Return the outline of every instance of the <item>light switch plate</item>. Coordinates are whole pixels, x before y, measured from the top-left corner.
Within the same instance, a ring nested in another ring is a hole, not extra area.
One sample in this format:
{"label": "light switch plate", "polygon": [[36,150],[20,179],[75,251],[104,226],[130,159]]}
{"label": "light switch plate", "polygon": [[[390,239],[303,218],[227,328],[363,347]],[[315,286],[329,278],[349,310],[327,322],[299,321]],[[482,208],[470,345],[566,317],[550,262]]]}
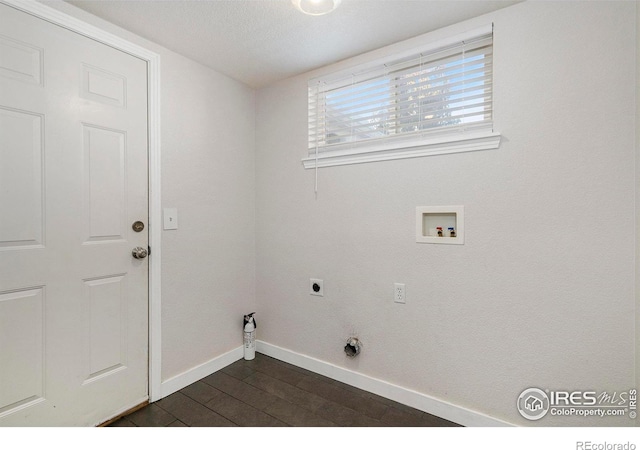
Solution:
{"label": "light switch plate", "polygon": [[177,208],[164,208],[163,213],[163,230],[174,230],[178,229],[178,219]]}

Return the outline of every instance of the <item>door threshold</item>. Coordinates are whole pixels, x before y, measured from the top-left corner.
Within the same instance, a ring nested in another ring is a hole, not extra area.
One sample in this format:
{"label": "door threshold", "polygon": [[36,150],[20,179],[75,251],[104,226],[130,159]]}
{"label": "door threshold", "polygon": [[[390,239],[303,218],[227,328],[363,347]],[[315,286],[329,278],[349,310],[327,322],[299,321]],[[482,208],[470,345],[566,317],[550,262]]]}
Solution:
{"label": "door threshold", "polygon": [[138,410],[143,408],[148,405],[150,401],[146,400],[141,403],[123,412],[118,414],[114,417],[100,424],[96,425],[96,427],[106,427],[112,424],[118,420]]}

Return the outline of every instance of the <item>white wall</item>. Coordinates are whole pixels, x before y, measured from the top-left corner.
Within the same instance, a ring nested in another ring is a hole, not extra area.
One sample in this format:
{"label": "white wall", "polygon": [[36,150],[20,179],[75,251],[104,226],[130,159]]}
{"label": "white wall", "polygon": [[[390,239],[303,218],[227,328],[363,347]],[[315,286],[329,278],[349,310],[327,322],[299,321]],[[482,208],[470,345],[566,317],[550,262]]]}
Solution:
{"label": "white wall", "polygon": [[[261,340],[519,425],[630,425],[630,419],[583,419],[547,417],[536,423],[526,421],[516,412],[516,398],[527,387],[624,391],[635,385],[635,199],[635,2],[527,2],[396,45],[399,49],[461,32],[493,21],[495,25],[495,127],[504,137],[498,150],[320,169],[318,198],[314,198],[314,172],[302,169],[301,160],[306,154],[306,79],[333,69],[327,68],[266,87],[257,94],[256,173],[257,299]],[[415,244],[415,206],[465,205],[465,245]],[[351,361],[342,352],[345,338],[354,332],[364,343],[363,353]],[[406,283],[407,305],[393,304],[393,282]],[[325,297],[309,296],[310,277],[324,279]],[[342,69],[363,57],[334,66]],[[382,49],[371,56],[380,56],[392,50]]]}
{"label": "white wall", "polygon": [[162,63],[162,205],[178,208],[179,230],[162,232],[162,375],[163,381],[242,345],[242,317],[255,309],[255,276],[254,93],[250,88],[171,52],[161,53]]}
{"label": "white wall", "polygon": [[254,114],[255,106],[254,91],[245,85],[62,2],[42,1],[46,4],[159,54],[161,58],[162,206],[178,208],[179,230],[162,232],[162,381],[167,380],[240,346],[242,315],[255,309],[255,259]]}

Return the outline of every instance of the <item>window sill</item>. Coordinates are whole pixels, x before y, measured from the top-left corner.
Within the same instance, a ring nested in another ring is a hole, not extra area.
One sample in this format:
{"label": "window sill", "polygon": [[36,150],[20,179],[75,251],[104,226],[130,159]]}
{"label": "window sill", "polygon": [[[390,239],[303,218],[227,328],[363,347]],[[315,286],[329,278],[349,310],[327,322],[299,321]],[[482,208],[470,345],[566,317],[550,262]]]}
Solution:
{"label": "window sill", "polygon": [[420,142],[398,143],[392,148],[383,148],[367,147],[354,150],[335,151],[318,154],[317,158],[313,156],[303,159],[302,162],[305,169],[312,169],[316,167],[324,167],[411,158],[456,153],[495,149],[499,148],[501,137],[500,133],[490,132],[467,134],[463,136],[451,136],[434,140],[427,140]]}

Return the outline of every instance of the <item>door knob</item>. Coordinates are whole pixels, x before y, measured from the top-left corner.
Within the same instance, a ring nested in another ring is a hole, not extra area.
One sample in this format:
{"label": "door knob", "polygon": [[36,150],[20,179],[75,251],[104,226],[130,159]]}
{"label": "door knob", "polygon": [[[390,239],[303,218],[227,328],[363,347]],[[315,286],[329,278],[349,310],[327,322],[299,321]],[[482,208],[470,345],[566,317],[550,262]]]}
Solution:
{"label": "door knob", "polygon": [[132,251],[132,256],[137,259],[143,259],[147,257],[148,255],[148,250],[142,247],[135,247]]}

